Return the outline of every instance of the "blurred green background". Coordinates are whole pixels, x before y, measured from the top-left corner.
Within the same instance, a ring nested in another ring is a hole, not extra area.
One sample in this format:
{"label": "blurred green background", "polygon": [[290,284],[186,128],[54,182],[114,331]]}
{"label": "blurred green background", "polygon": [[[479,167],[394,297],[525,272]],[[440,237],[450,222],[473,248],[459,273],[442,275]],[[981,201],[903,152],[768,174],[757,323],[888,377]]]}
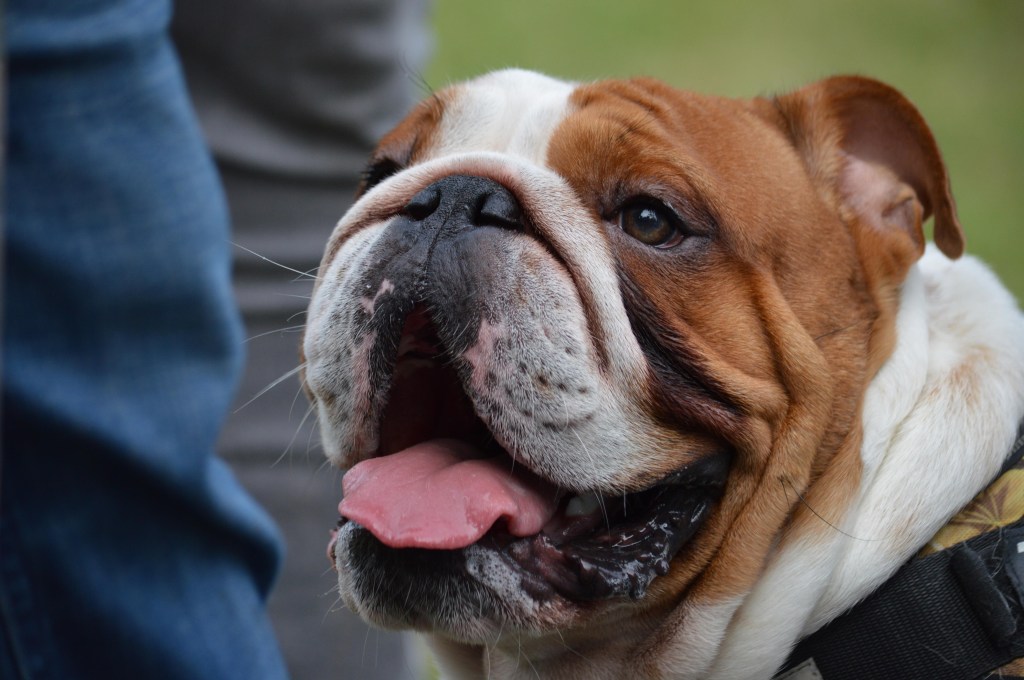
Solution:
{"label": "blurred green background", "polygon": [[970,251],[990,263],[1021,301],[1024,294],[1024,136],[1024,0],[867,0],[742,2],[731,0],[699,3],[646,0],[519,0],[515,2],[484,2],[480,0],[435,0],[436,53],[426,77],[432,89],[497,68],[518,66],[572,79],[650,75],[687,89],[743,97],[784,91],[834,73],[853,73],[877,77],[899,88],[917,105],[931,125],[949,166],[953,189]]}

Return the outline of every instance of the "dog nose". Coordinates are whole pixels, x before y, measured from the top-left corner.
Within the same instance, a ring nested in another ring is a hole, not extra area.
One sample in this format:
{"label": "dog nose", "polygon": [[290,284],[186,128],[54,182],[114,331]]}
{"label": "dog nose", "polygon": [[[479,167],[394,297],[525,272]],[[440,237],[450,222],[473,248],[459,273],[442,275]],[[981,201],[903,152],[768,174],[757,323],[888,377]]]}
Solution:
{"label": "dog nose", "polygon": [[494,227],[524,231],[524,218],[522,209],[517,199],[509,189],[494,180],[478,176],[456,175],[446,177],[433,183],[415,195],[404,208],[402,214],[416,222],[441,219],[449,228]]}

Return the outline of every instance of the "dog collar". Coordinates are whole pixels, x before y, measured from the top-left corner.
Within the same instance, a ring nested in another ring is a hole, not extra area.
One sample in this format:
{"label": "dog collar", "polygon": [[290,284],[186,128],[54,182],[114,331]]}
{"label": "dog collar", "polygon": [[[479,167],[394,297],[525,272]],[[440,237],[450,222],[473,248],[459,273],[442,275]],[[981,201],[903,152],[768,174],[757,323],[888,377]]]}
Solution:
{"label": "dog collar", "polygon": [[985,677],[992,672],[1005,679],[1024,678],[1024,468],[1024,422],[1000,475],[930,541],[929,545],[868,598],[798,644],[775,680],[880,680],[894,678],[938,680],[963,680]]}

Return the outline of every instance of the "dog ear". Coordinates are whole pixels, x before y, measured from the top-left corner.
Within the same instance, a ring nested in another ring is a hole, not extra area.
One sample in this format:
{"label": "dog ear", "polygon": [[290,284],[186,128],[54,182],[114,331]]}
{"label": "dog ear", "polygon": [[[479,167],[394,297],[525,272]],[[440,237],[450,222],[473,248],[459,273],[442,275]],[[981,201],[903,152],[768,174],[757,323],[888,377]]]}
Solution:
{"label": "dog ear", "polygon": [[839,206],[841,216],[849,222],[852,218],[869,227],[868,241],[886,245],[888,258],[895,256],[904,270],[924,252],[923,221],[934,215],[934,242],[947,257],[956,258],[964,252],[964,238],[950,190],[948,175],[934,137],[919,112],[899,91],[878,81],[862,77],[844,76],[829,78],[771,100],[777,123],[780,116],[785,131],[801,154],[814,180]]}

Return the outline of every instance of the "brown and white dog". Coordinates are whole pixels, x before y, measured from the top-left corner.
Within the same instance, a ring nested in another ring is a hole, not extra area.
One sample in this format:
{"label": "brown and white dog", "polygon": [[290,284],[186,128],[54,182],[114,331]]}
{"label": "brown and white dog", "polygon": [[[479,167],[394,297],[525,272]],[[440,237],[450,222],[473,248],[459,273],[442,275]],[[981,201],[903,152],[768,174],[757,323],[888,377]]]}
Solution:
{"label": "brown and white dog", "polygon": [[[899,92],[860,76],[831,78],[779,97],[733,100],[679,91],[649,79],[575,84],[516,70],[494,73],[432,95],[380,143],[360,197],[338,225],[326,248],[304,338],[305,381],[317,411],[327,456],[347,472],[340,527],[329,548],[345,603],[374,625],[427,632],[446,674],[461,678],[768,678],[793,645],[879,586],[999,471],[1024,410],[1024,322],[1011,296],[983,266],[967,256],[939,149],[921,116]],[[931,215],[937,247],[926,246],[921,224]]]}

